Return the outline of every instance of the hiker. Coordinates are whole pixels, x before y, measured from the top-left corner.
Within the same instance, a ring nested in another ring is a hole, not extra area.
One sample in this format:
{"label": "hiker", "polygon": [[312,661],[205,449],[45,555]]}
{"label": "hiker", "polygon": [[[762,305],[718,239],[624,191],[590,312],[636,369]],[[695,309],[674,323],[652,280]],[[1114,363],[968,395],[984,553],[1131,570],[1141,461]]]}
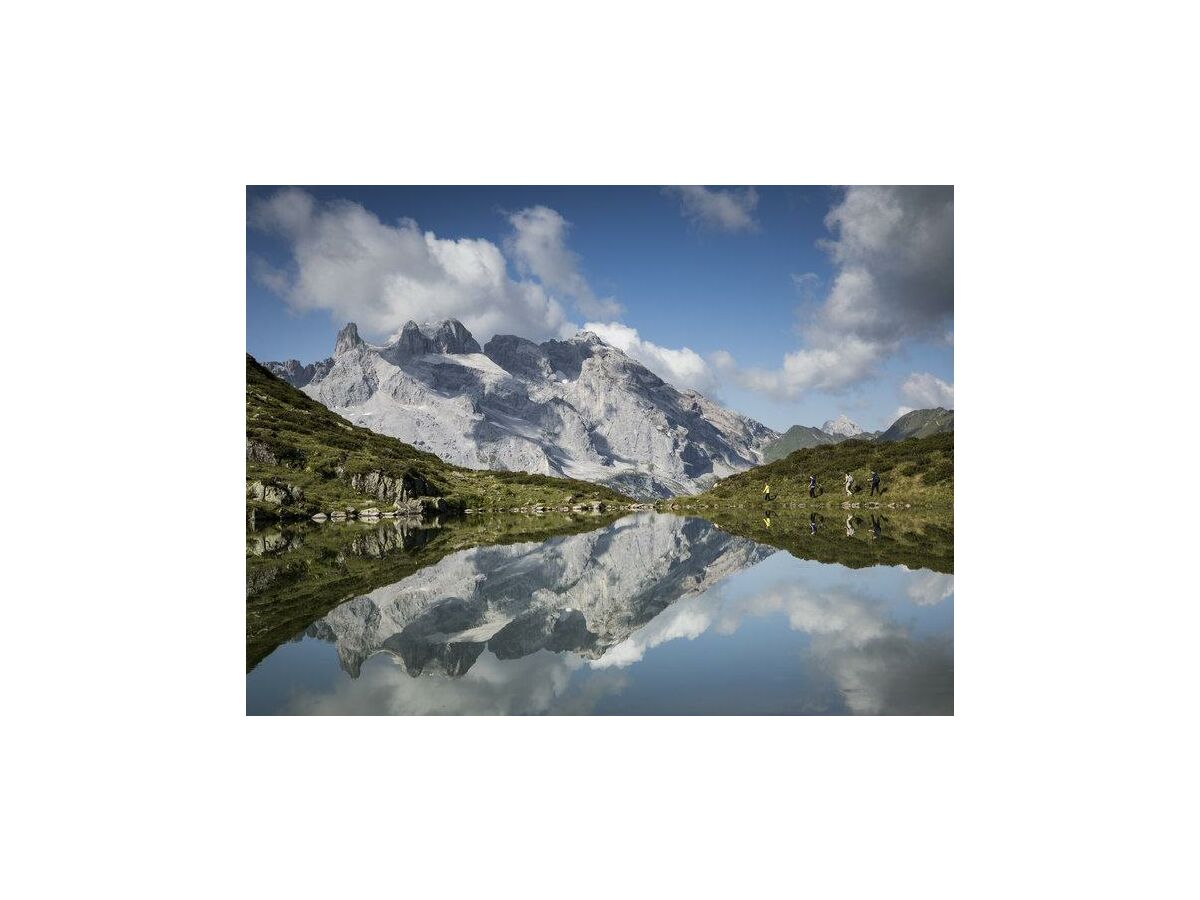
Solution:
{"label": "hiker", "polygon": [[880,479],[878,473],[872,469],[870,477],[871,479],[871,488],[870,495],[881,494],[880,485]]}
{"label": "hiker", "polygon": [[763,493],[763,498],[765,501],[770,499],[770,491],[769,482],[764,484]]}
{"label": "hiker", "polygon": [[849,473],[845,473],[845,488],[847,496],[852,496],[853,492],[854,481],[853,476]]}
{"label": "hiker", "polygon": [[810,498],[816,498],[816,491],[817,487],[815,474],[811,474],[809,480],[809,494]]}

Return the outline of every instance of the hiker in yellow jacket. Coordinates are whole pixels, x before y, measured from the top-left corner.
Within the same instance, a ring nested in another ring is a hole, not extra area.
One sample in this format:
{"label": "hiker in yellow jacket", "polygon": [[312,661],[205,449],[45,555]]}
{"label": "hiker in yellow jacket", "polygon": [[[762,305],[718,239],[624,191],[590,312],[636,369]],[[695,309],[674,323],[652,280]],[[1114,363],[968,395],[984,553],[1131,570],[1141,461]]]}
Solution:
{"label": "hiker in yellow jacket", "polygon": [[763,493],[763,498],[765,501],[770,499],[770,491],[769,482],[764,484]]}

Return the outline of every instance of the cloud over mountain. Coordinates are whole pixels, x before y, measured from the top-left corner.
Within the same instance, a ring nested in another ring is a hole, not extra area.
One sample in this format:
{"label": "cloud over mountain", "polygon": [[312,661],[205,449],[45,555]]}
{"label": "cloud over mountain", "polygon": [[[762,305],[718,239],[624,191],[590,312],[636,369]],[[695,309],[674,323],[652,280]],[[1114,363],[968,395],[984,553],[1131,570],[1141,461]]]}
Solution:
{"label": "cloud over mountain", "polygon": [[[508,276],[507,262],[499,247],[486,239],[443,239],[407,218],[390,225],[359,204],[346,201],[322,203],[303,189],[283,189],[251,205],[250,226],[282,238],[291,257],[287,269],[274,267],[260,259],[251,261],[253,275],[295,310],[328,310],[336,319],[357,321],[370,334],[385,335],[409,320],[458,319],[483,341],[498,333],[512,333],[536,339],[565,336],[575,331],[559,301],[546,291],[550,285],[531,280],[514,280]],[[552,267],[553,241],[527,251],[527,270],[537,275],[533,262],[553,279],[569,279],[568,271]]]}
{"label": "cloud over mountain", "polygon": [[598,299],[578,269],[578,256],[567,247],[566,238],[570,224],[556,211],[544,206],[525,208],[508,216],[513,232],[505,242],[505,249],[522,274],[533,275],[550,291],[570,298],[582,315],[594,318],[617,318],[624,310],[613,298]]}
{"label": "cloud over mountain", "polygon": [[954,409],[954,386],[929,373],[912,373],[900,387],[905,398],[912,403],[914,408],[927,408],[942,407],[948,409]]}

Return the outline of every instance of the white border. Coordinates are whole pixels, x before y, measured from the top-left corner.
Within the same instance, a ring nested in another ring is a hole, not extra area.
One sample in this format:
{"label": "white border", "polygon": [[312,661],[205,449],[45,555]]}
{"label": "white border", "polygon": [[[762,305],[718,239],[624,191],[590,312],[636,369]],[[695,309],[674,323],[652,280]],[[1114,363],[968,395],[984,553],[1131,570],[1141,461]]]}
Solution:
{"label": "white border", "polygon": [[[1195,791],[1194,743],[1174,731],[1191,718],[1192,578],[1173,579],[1171,565],[1190,556],[1188,510],[1156,505],[1190,477],[1195,375],[1191,367],[1194,219],[1194,33],[1164,5],[1075,9],[1068,5],[861,4],[821,7],[613,4],[240,6],[235,11],[149,5],[25,7],[10,16],[3,65],[10,91],[5,241],[13,270],[6,294],[9,511],[9,825],[13,895],[117,890],[127,897],[243,893],[315,897],[365,889],[752,896],[771,890],[858,896],[1171,895],[1196,882],[1181,865]],[[244,718],[241,502],[245,183],[656,183],[955,183],[957,204],[957,717],[948,720],[250,720]]]}

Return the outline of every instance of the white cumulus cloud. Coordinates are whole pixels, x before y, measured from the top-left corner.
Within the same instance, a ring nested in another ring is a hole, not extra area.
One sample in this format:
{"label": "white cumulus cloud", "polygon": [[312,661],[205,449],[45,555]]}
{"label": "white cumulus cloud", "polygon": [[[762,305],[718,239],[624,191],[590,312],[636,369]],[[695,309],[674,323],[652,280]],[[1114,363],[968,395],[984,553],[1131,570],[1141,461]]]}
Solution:
{"label": "white cumulus cloud", "polygon": [[778,400],[794,399],[806,390],[838,391],[866,377],[871,373],[879,358],[878,346],[853,336],[845,336],[837,341],[824,337],[814,345],[786,354],[781,366],[771,369],[740,366],[729,353],[720,350],[711,357],[718,371],[744,388],[764,393]]}
{"label": "white cumulus cloud", "polygon": [[[779,369],[742,369],[727,353],[721,366],[726,375],[745,387],[766,393],[778,399],[793,399],[808,390],[838,391],[872,377],[883,360],[898,351],[905,340],[944,336],[953,312],[953,189],[949,187],[849,187],[824,219],[834,238],[821,243],[836,267],[828,294],[803,330],[803,348],[787,355]],[[813,287],[811,278],[796,282],[800,289]]]}
{"label": "white cumulus cloud", "polygon": [[758,226],[752,215],[758,203],[758,193],[751,187],[743,190],[727,189],[712,189],[700,186],[681,186],[666,189],[668,193],[678,198],[683,215],[701,227],[730,232],[755,230]]}
{"label": "white cumulus cloud", "polygon": [[912,373],[900,387],[905,398],[916,408],[942,407],[948,409],[954,409],[954,386],[929,373]]}
{"label": "white cumulus cloud", "polygon": [[892,423],[915,409],[926,409],[936,407],[954,409],[954,386],[929,373],[911,373],[901,386],[901,393],[910,405],[905,404],[898,407],[892,418]]}
{"label": "white cumulus cloud", "polygon": [[359,204],[343,201],[321,204],[307,191],[286,188],[252,205],[250,212],[250,226],[277,235],[285,241],[292,260],[286,271],[255,262],[252,273],[296,310],[327,310],[338,319],[356,321],[368,334],[387,335],[410,319],[421,321],[457,318],[483,343],[496,333],[511,333],[535,339],[564,336],[575,331],[560,303],[537,281],[510,279],[502,250],[486,239],[443,239],[406,218],[389,225]]}
{"label": "white cumulus cloud", "polygon": [[548,291],[569,297],[582,315],[594,318],[618,318],[624,309],[612,298],[597,298],[578,268],[578,256],[567,247],[566,239],[570,224],[560,213],[545,206],[536,206],[510,214],[508,219],[514,231],[505,242],[505,249],[516,265],[519,272],[537,278]]}

